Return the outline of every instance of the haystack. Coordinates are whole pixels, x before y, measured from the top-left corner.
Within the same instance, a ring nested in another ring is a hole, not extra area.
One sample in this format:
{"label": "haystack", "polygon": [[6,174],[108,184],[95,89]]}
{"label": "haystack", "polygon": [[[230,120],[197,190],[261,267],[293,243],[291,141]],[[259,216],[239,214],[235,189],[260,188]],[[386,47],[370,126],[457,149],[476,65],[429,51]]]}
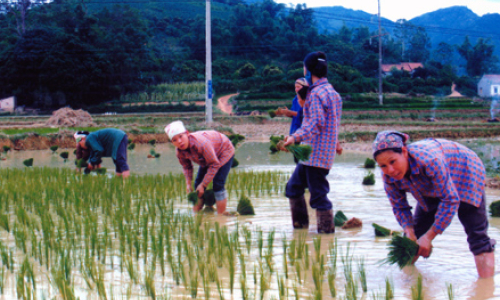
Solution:
{"label": "haystack", "polygon": [[90,114],[83,110],[74,110],[70,108],[65,107],[53,112],[52,116],[49,119],[46,123],[47,126],[56,126],[77,127],[86,127],[94,125],[93,120]]}

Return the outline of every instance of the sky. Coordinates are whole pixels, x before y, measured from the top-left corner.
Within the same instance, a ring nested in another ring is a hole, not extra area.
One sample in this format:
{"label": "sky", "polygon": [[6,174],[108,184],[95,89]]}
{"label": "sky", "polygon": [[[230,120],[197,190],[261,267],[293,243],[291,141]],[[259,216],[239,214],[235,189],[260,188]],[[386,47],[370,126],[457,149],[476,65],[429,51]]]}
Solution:
{"label": "sky", "polygon": [[[454,6],[466,6],[479,16],[489,13],[500,13],[500,0],[380,0],[381,12],[382,17],[395,21],[399,19],[406,19],[408,20],[426,13],[435,11],[439,9]],[[356,10],[361,10],[371,14],[378,14],[378,0],[274,0],[278,3],[291,4],[295,5],[305,3],[307,7],[332,6],[341,6]]]}

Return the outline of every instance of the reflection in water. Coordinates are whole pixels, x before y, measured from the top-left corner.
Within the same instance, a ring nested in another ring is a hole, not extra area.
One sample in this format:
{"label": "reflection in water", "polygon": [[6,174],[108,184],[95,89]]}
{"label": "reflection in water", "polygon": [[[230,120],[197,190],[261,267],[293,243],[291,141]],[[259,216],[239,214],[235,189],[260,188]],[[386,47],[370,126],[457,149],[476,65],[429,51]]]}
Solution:
{"label": "reflection in water", "polygon": [[[469,252],[465,234],[458,218],[454,218],[450,226],[443,234],[435,239],[433,255],[428,259],[421,259],[413,266],[400,270],[395,266],[381,265],[380,261],[386,258],[388,238],[375,237],[371,224],[376,223],[395,230],[400,230],[384,191],[379,170],[375,170],[376,184],[370,187],[361,185],[363,177],[369,172],[361,167],[368,154],[348,152],[337,158],[328,178],[331,188],[329,196],[333,201],[335,211],[342,210],[348,218],[357,217],[363,221],[364,226],[359,229],[344,230],[337,228],[335,235],[321,235],[322,243],[322,253],[326,253],[329,243],[338,240],[341,253],[350,245],[355,261],[364,256],[369,291],[379,291],[382,296],[385,289],[385,279],[390,278],[394,283],[396,299],[411,299],[411,287],[415,285],[419,274],[423,277],[425,299],[447,299],[447,284],[452,283],[455,299],[492,299],[500,296],[500,274],[493,279],[477,279],[473,255]],[[281,245],[281,239],[299,238],[303,234],[307,234],[307,242],[312,252],[312,240],[316,235],[316,218],[313,210],[309,210],[310,224],[309,230],[292,230],[288,201],[281,193],[270,197],[266,196],[252,200],[256,212],[256,216],[225,217],[207,213],[208,218],[230,227],[245,226],[254,230],[262,230],[266,237],[268,232],[276,230],[275,245]],[[294,170],[293,158],[288,152],[270,156],[267,143],[244,143],[237,149],[236,156],[240,163],[238,170],[279,170],[290,173]],[[134,151],[129,152],[129,163],[133,174],[159,173],[181,173],[181,168],[175,156],[175,149],[170,144],[158,144],[155,149],[162,156],[158,159],[147,159],[150,145],[138,145]],[[74,168],[72,150],[69,161],[65,163],[58,155],[52,155],[50,150],[43,151],[27,151],[10,153],[8,160],[0,162],[0,168],[10,167],[23,168],[22,161],[27,158],[35,157],[35,166],[46,166]],[[500,242],[500,218],[491,219],[489,232],[490,236]],[[487,190],[487,204],[500,199],[500,191]],[[231,194],[228,205],[230,210],[236,208],[237,198]],[[114,171],[114,166],[111,159],[105,157],[103,166]],[[190,208],[184,203],[178,207],[183,212],[190,213]],[[323,295],[329,295],[326,283]],[[410,204],[414,205],[415,201],[410,195]],[[312,278],[307,283],[313,287]],[[497,259],[497,275],[500,270]],[[365,295],[365,299],[371,299],[371,295]],[[282,261],[276,261],[277,266],[281,265]],[[274,250],[279,254],[280,246]]]}

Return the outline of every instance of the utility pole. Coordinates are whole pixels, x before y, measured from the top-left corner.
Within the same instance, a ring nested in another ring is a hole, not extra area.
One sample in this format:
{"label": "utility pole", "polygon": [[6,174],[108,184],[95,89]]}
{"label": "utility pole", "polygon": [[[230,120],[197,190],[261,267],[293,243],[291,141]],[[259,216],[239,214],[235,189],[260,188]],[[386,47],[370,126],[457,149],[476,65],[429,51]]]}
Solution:
{"label": "utility pole", "polygon": [[382,42],[381,23],[380,2],[380,0],[378,0],[378,40],[379,60],[379,68],[378,72],[379,80],[378,89],[379,105],[383,105],[382,83]]}
{"label": "utility pole", "polygon": [[212,81],[212,68],[211,45],[211,0],[206,0],[206,79],[205,81],[206,85],[205,102],[206,110],[205,108],[206,119],[206,123],[212,123],[213,119],[212,118],[212,100],[213,96]]}

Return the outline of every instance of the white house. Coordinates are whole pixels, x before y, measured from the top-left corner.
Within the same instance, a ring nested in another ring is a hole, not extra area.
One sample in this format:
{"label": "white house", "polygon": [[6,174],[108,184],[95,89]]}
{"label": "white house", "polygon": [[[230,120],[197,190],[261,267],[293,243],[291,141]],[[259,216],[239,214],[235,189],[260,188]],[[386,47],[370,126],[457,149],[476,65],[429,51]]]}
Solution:
{"label": "white house", "polygon": [[481,97],[499,97],[500,95],[500,75],[495,75],[491,74],[487,75],[485,73],[481,79],[478,84],[478,95]]}
{"label": "white house", "polygon": [[0,109],[4,111],[13,112],[14,112],[15,108],[15,97],[13,96],[8,98],[2,99],[0,99]]}

